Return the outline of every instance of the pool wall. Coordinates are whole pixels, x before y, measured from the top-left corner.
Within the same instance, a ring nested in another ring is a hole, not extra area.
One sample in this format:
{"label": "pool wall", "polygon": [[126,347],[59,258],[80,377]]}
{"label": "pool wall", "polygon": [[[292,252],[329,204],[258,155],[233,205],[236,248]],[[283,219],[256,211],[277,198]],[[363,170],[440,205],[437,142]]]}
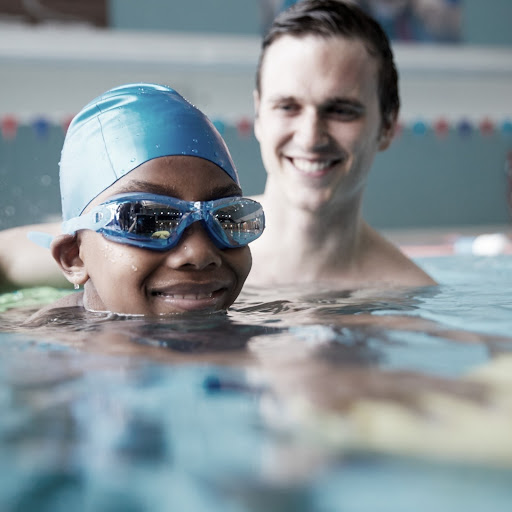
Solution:
{"label": "pool wall", "polygon": [[[32,26],[13,23],[3,23],[0,41],[0,63],[3,77],[0,88],[0,229],[45,219],[59,214],[58,165],[61,146],[69,118],[94,96],[123,82],[146,81],[170,84],[210,116],[229,143],[247,195],[263,192],[265,175],[252,129],[253,115],[252,93],[260,40],[256,1],[245,11],[233,0],[222,0],[220,7],[201,10],[201,16],[190,16],[204,0],[181,3],[178,17],[176,3],[152,0],[142,8],[138,2],[109,0],[110,29],[44,24]],[[507,0],[495,0],[492,9],[480,2],[467,0],[463,7],[463,44],[441,45],[393,43],[399,73],[402,102],[399,132],[390,150],[378,155],[370,177],[364,207],[366,218],[378,228],[403,228],[509,224],[512,154],[512,35],[501,27],[512,15],[512,3]],[[208,12],[209,27],[202,24]]]}

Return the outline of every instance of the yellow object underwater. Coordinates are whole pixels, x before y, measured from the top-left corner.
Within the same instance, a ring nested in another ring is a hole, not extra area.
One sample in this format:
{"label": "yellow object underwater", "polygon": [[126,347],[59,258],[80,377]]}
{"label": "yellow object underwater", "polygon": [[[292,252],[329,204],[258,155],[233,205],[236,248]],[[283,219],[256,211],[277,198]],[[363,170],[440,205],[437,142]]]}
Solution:
{"label": "yellow object underwater", "polygon": [[475,399],[458,396],[454,394],[428,391],[419,393],[414,407],[386,399],[360,399],[355,401],[344,411],[320,407],[298,396],[290,405],[291,417],[312,434],[312,440],[325,444],[330,451],[365,451],[391,455],[420,457],[446,461],[505,467],[512,467],[512,355],[506,354],[475,370],[456,382],[464,382],[482,386],[483,395]]}

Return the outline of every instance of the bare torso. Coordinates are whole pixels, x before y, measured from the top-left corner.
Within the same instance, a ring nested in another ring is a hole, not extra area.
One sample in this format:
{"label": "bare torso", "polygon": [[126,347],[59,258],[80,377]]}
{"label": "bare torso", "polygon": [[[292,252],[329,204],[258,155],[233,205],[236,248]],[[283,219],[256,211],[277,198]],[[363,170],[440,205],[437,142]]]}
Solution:
{"label": "bare torso", "polygon": [[[337,288],[345,288],[350,289],[376,286],[381,287],[422,286],[435,285],[435,281],[391,243],[363,221],[357,222],[346,226],[329,224],[325,233],[312,236],[311,229],[315,230],[318,219],[313,218],[295,222],[286,221],[274,214],[272,207],[265,204],[265,197],[258,197],[267,212],[267,228],[262,237],[251,245],[253,264],[247,283],[256,286],[281,285],[308,283],[325,283]],[[309,222],[311,227],[303,226]]]}

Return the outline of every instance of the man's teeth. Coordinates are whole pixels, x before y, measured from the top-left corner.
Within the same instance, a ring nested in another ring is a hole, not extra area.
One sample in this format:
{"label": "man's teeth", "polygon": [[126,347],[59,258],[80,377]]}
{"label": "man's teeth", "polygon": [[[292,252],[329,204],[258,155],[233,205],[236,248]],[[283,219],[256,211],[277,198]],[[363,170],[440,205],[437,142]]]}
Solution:
{"label": "man's teeth", "polygon": [[213,292],[208,293],[186,294],[176,294],[161,292],[154,292],[154,295],[163,297],[171,299],[186,300],[194,300],[207,299],[212,297]]}
{"label": "man's teeth", "polygon": [[293,159],[293,163],[296,168],[301,171],[307,173],[313,173],[321,171],[327,168],[332,165],[332,160],[326,161],[312,161],[304,159]]}

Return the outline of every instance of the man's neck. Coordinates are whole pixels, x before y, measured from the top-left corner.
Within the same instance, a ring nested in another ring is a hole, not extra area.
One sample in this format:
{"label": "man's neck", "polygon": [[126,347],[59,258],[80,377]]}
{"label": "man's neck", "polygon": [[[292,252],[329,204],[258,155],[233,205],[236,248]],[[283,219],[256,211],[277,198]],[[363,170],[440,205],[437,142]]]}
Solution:
{"label": "man's neck", "polygon": [[254,244],[255,268],[256,272],[262,260],[275,267],[275,272],[288,272],[292,275],[304,275],[305,281],[350,271],[360,257],[361,238],[364,231],[364,223],[360,217],[360,197],[356,198],[346,203],[331,203],[315,210],[309,210],[284,199],[281,194],[275,194],[267,188],[261,198],[267,218],[267,226],[262,239]]}

